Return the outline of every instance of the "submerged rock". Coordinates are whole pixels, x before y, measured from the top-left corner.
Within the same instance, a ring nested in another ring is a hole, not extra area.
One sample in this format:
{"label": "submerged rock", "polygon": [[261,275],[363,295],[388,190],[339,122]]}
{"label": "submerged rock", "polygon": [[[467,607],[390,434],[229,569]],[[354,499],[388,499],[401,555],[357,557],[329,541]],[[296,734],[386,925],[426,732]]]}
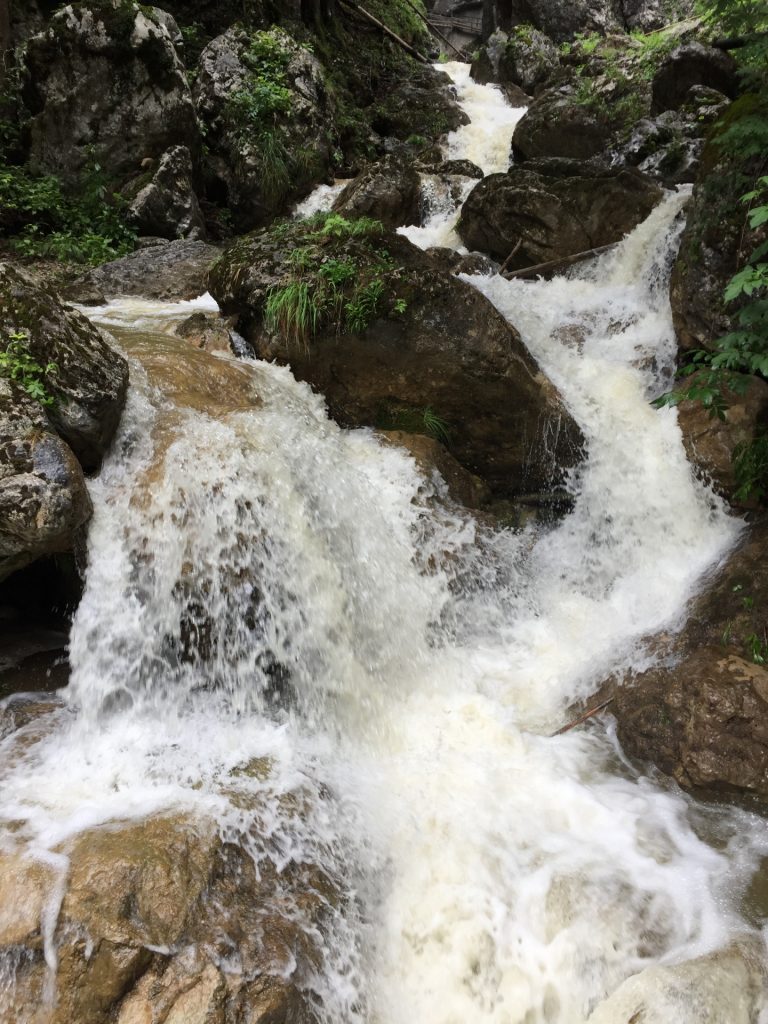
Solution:
{"label": "submerged rock", "polygon": [[642,174],[630,169],[622,170],[570,161],[552,159],[530,162],[521,167],[514,166],[507,173],[486,176],[471,192],[462,210],[458,231],[466,247],[487,253],[496,260],[504,261],[517,245],[517,252],[508,268],[513,270],[564,257],[618,241],[647,217],[662,196],[661,190]]}
{"label": "submerged rock", "polygon": [[445,491],[450,499],[469,508],[479,508],[490,498],[490,491],[481,479],[465,470],[440,441],[422,433],[411,433],[401,430],[382,430],[377,432],[386,443],[406,449],[413,457],[422,473],[436,485],[438,493]]}
{"label": "submerged rock", "polygon": [[168,26],[168,16],[160,18],[154,8],[128,2],[119,4],[69,4],[54,14],[46,30],[27,41],[25,63],[28,72],[26,102],[32,112],[30,164],[34,170],[59,174],[67,178],[77,177],[93,154],[111,177],[138,171],[142,158],[159,155],[178,143],[196,149],[200,137],[191,93]]}
{"label": "submerged rock", "polygon": [[[60,849],[70,864],[65,881],[50,864],[7,852],[0,853],[0,956],[13,957],[16,978],[5,1006],[18,1024],[114,1024],[141,1024],[161,1020],[169,1024],[273,1024],[277,1021],[308,1024],[315,1020],[307,990],[315,969],[322,960],[322,924],[339,896],[329,878],[315,866],[291,861],[280,873],[267,858],[256,864],[244,845],[221,840],[213,823],[166,817],[123,826],[116,825],[83,833]],[[43,955],[42,925],[46,903],[59,884],[65,892],[56,923],[55,1001],[48,998],[49,970]]]}
{"label": "submerged rock", "polygon": [[685,788],[727,789],[745,795],[768,796],[768,654],[765,637],[765,610],[768,605],[768,576],[762,568],[768,533],[768,524],[764,521],[753,527],[710,584],[693,603],[685,630],[670,641],[660,664],[626,681],[616,692],[611,709],[617,720],[619,739],[629,756],[653,763]]}
{"label": "submerged rock", "polygon": [[184,339],[194,346],[207,352],[220,352],[229,354],[232,350],[231,335],[225,324],[217,317],[209,316],[202,312],[196,312],[179,324],[174,331],[176,335]]}
{"label": "submerged rock", "polygon": [[208,271],[222,250],[201,241],[180,240],[171,242],[160,241],[121,258],[104,264],[87,272],[68,285],[63,292],[67,299],[86,302],[124,295],[135,295],[150,299],[176,301],[195,298],[205,293]]}
{"label": "submerged rock", "polygon": [[128,383],[128,366],[126,360],[110,346],[102,332],[79,313],[64,306],[49,293],[32,284],[29,280],[8,264],[0,264],[0,317],[5,328],[21,335],[28,350],[42,368],[54,363],[55,369],[47,378],[47,387],[56,400],[47,409],[48,418],[55,429],[71,448],[86,471],[97,469],[117,427],[125,400]]}
{"label": "submerged rock", "polygon": [[[333,237],[299,222],[249,236],[229,248],[211,272],[210,288],[226,313],[237,315],[239,329],[259,357],[290,363],[294,374],[326,395],[331,415],[344,425],[398,428],[429,413],[450,435],[450,451],[467,470],[482,477],[497,492],[545,491],[555,485],[562,468],[578,461],[582,436],[551,385],[538,368],[515,331],[481,294],[457,279],[403,237],[394,234]],[[289,301],[304,288],[315,299],[314,329],[298,334]],[[276,298],[288,304],[283,316],[267,317],[267,301],[275,308]],[[302,250],[303,277],[296,279],[293,252]],[[329,275],[342,282],[339,292],[322,283]],[[329,218],[329,231],[340,227]],[[279,293],[293,281],[292,292]]]}

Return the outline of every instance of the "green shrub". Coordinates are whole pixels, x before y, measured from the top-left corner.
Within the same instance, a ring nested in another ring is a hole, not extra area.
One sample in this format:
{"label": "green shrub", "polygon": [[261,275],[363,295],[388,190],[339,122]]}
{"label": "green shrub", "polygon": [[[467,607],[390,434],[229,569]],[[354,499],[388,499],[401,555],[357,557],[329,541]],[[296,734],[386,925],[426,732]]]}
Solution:
{"label": "green shrub", "polygon": [[4,349],[0,349],[0,375],[18,383],[29,396],[44,406],[54,405],[55,398],[47,389],[47,379],[56,375],[58,368],[53,362],[42,365],[35,360],[28,349],[28,333],[21,331],[12,331],[6,340]]}

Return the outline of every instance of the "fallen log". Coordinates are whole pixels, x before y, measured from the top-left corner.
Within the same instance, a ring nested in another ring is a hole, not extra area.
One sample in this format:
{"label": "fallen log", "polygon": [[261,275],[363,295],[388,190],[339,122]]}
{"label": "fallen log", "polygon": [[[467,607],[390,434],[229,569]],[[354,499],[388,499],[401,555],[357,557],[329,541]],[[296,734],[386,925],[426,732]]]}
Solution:
{"label": "fallen log", "polygon": [[342,5],[359,13],[384,32],[387,37],[391,39],[412,56],[416,59],[425,64],[430,63],[427,59],[413,47],[390,29],[355,0],[339,0]]}
{"label": "fallen log", "polygon": [[619,243],[612,243],[607,245],[594,248],[565,257],[541,263],[517,270],[504,272],[502,276],[509,280],[514,279],[531,277],[551,271],[562,269],[607,252],[614,248]]}
{"label": "fallen log", "polygon": [[430,23],[428,19],[412,2],[412,0],[406,0],[406,3],[423,22],[427,26],[428,30],[453,50],[458,55],[459,59],[463,59],[462,52],[438,29]]}

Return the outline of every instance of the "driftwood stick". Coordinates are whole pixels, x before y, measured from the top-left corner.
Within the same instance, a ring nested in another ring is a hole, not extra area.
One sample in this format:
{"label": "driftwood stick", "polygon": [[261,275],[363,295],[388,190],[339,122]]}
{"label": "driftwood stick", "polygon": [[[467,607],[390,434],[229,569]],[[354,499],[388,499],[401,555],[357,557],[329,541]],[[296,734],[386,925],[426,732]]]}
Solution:
{"label": "driftwood stick", "polygon": [[390,29],[358,3],[354,0],[339,0],[343,5],[359,13],[385,33],[390,38],[413,57],[423,63],[428,64],[428,60],[413,47]]}
{"label": "driftwood stick", "polygon": [[517,242],[500,268],[499,273],[503,276],[508,266],[522,245],[522,236]]}
{"label": "driftwood stick", "polygon": [[614,248],[619,243],[612,243],[568,256],[549,261],[518,270],[504,273],[505,279],[525,278],[535,276],[542,273],[568,267],[585,260],[602,254]]}
{"label": "driftwood stick", "polygon": [[428,18],[412,3],[412,0],[404,0],[407,4],[424,23],[430,32],[447,44],[459,57],[462,57],[462,53],[442,32],[429,22]]}
{"label": "driftwood stick", "polygon": [[556,736],[561,735],[571,730],[594,716],[611,704],[614,698],[612,697],[600,704],[588,710],[571,722],[555,732],[553,735]]}

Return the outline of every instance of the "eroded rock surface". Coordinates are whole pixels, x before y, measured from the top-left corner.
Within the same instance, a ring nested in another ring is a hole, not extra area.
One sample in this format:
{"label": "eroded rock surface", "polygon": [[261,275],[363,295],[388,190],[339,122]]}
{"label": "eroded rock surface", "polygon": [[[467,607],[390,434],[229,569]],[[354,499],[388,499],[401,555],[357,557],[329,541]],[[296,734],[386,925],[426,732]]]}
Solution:
{"label": "eroded rock surface", "polygon": [[129,217],[140,235],[167,238],[201,239],[205,237],[205,224],[194,186],[194,174],[190,150],[185,146],[175,146],[164,153],[149,181],[142,184],[141,179],[130,188],[132,196],[129,208]]}

